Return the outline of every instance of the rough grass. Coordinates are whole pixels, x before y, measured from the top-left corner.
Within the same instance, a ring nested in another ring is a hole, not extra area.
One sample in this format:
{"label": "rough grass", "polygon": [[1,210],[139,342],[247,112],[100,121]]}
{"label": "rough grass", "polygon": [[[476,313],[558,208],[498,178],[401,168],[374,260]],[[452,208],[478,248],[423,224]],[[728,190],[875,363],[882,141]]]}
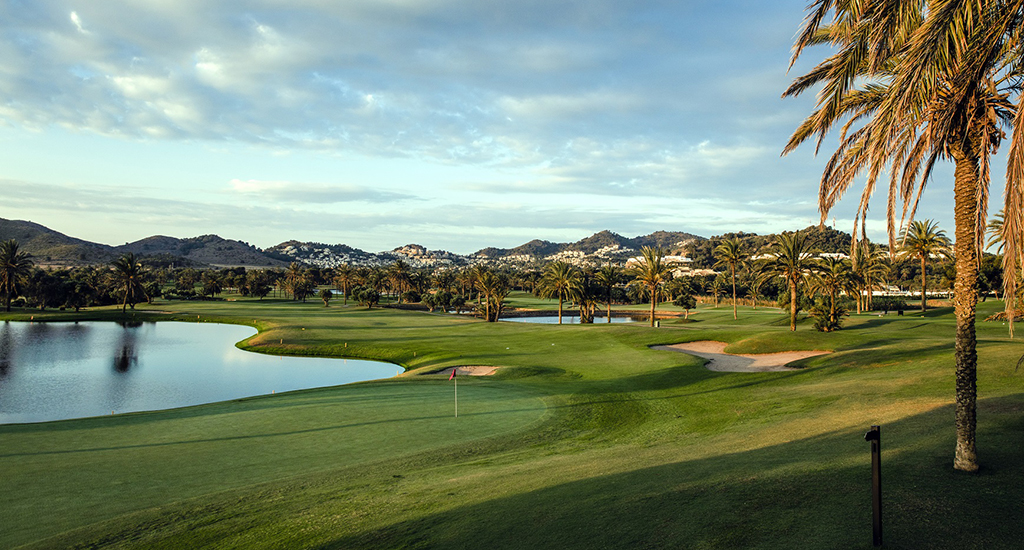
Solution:
{"label": "rough grass", "polygon": [[[700,308],[693,323],[664,323],[660,330],[640,325],[565,326],[483,322],[443,315],[272,300],[162,304],[151,309],[175,312],[164,318],[254,324],[261,332],[238,346],[257,352],[346,356],[392,361],[408,368],[407,374],[388,381],[296,392],[167,411],[0,428],[0,506],[7,514],[0,526],[0,547],[223,548],[658,548],[870,548],[868,447],[861,437],[871,424],[882,424],[887,548],[1016,548],[1024,532],[1017,518],[1024,492],[1024,392],[1014,366],[1024,347],[1007,339],[1001,323],[979,323],[979,442],[983,471],[971,476],[952,471],[952,316],[948,309],[899,316],[853,316],[841,332],[822,334],[802,323],[794,335],[779,310],[740,308],[741,318],[733,322],[731,307]],[[731,353],[761,353],[799,349],[827,349],[835,353],[800,361],[800,371],[756,374],[707,372],[699,358],[647,346],[705,339],[727,341]],[[444,377],[414,375],[462,364],[501,365],[497,376],[459,380],[460,418],[452,418],[451,383]],[[986,302],[980,316],[1002,304]],[[83,315],[117,316],[103,311]]]}

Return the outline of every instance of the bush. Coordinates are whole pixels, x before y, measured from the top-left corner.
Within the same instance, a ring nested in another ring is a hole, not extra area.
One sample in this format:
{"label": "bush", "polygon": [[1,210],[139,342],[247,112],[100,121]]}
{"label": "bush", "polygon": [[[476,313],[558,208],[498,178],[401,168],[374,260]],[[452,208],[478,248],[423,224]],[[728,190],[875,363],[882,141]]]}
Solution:
{"label": "bush", "polygon": [[903,298],[891,296],[880,296],[878,297],[873,297],[869,309],[879,310],[888,313],[888,311],[903,311],[907,309],[907,303]]}
{"label": "bush", "polygon": [[409,303],[417,303],[421,301],[421,297],[419,293],[414,290],[410,290],[403,293],[401,296],[402,301]]}
{"label": "bush", "polygon": [[848,316],[848,310],[843,304],[837,304],[834,313],[830,310],[829,305],[824,301],[818,301],[809,310],[810,315],[815,319],[814,326],[819,332],[831,332],[842,329],[843,317]]}

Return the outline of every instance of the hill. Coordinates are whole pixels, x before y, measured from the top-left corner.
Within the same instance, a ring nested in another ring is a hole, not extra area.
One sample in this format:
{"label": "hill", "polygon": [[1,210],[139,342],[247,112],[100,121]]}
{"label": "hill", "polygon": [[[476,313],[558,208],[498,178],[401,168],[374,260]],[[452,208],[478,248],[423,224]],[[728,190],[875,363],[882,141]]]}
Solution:
{"label": "hill", "polygon": [[604,230],[593,235],[572,243],[557,243],[536,239],[514,248],[508,249],[490,247],[477,251],[473,256],[495,259],[517,256],[530,256],[536,258],[543,258],[567,252],[578,252],[588,255],[595,255],[603,257],[614,257],[631,255],[644,246],[660,247],[670,252],[678,251],[688,244],[705,240],[703,237],[683,232],[658,231],[651,234],[631,238],[625,237],[608,230]]}
{"label": "hill", "polygon": [[117,251],[111,246],[91,242],[69,236],[33,222],[18,220],[9,220],[0,218],[0,241],[11,239],[18,241],[21,250],[31,254],[35,263],[55,266],[88,264],[108,262],[117,256]]}
{"label": "hill", "polygon": [[144,256],[168,255],[181,257],[196,262],[220,266],[257,266],[262,267],[285,266],[288,262],[281,259],[270,257],[258,248],[240,241],[222,238],[216,235],[205,235],[182,239],[164,236],[154,236],[114,248],[119,253],[130,252]]}

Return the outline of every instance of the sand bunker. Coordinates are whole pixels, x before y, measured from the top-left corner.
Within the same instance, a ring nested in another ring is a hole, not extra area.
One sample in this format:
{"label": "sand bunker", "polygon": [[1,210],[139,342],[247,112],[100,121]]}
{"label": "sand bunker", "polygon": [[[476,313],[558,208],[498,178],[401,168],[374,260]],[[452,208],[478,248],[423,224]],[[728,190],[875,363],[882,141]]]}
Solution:
{"label": "sand bunker", "polygon": [[442,374],[450,376],[453,370],[456,370],[457,376],[469,375],[470,376],[485,376],[494,374],[500,367],[492,366],[460,366],[456,367],[452,367],[430,374]]}
{"label": "sand bunker", "polygon": [[672,345],[652,346],[652,349],[682,352],[698,356],[710,360],[705,365],[709,370],[723,372],[771,372],[797,370],[784,365],[798,360],[829,353],[825,351],[795,351],[766,354],[751,354],[743,355],[723,353],[727,343],[714,341],[699,341]]}

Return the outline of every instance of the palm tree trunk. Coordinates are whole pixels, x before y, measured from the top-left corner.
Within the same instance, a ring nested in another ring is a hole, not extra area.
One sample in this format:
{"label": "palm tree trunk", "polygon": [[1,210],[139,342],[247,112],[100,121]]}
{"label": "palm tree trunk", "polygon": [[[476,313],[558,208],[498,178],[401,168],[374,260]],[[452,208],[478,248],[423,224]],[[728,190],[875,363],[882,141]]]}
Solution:
{"label": "palm tree trunk", "polygon": [[953,148],[952,153],[955,163],[955,241],[956,273],[954,287],[954,305],[956,321],[955,352],[955,422],[957,438],[954,462],[955,469],[971,472],[977,471],[979,467],[976,446],[977,359],[975,322],[977,302],[978,252],[976,244],[977,196],[979,181],[979,163],[977,155],[961,146]]}
{"label": "palm tree trunk", "polygon": [[731,267],[732,289],[732,300],[734,319],[735,321],[737,318],[736,291],[735,267]]}
{"label": "palm tree trunk", "polygon": [[[921,309],[922,313],[926,311],[926,275],[925,271],[926,267],[926,256],[922,254],[921,259],[922,282],[922,286]],[[959,223],[956,224],[959,226]]]}
{"label": "palm tree trunk", "polygon": [[797,313],[797,289],[795,281],[790,281],[790,298],[791,304],[790,321],[791,321],[790,325],[791,331],[795,331],[796,327],[795,325]]}
{"label": "palm tree trunk", "polygon": [[558,324],[561,325],[562,323],[563,301],[563,298],[561,294],[560,293],[559,297]]}
{"label": "palm tree trunk", "polygon": [[655,311],[657,300],[656,290],[656,286],[652,286],[650,294],[651,302],[650,327],[654,328],[655,322]]}
{"label": "palm tree trunk", "polygon": [[611,287],[608,287],[608,323],[611,323]]}

